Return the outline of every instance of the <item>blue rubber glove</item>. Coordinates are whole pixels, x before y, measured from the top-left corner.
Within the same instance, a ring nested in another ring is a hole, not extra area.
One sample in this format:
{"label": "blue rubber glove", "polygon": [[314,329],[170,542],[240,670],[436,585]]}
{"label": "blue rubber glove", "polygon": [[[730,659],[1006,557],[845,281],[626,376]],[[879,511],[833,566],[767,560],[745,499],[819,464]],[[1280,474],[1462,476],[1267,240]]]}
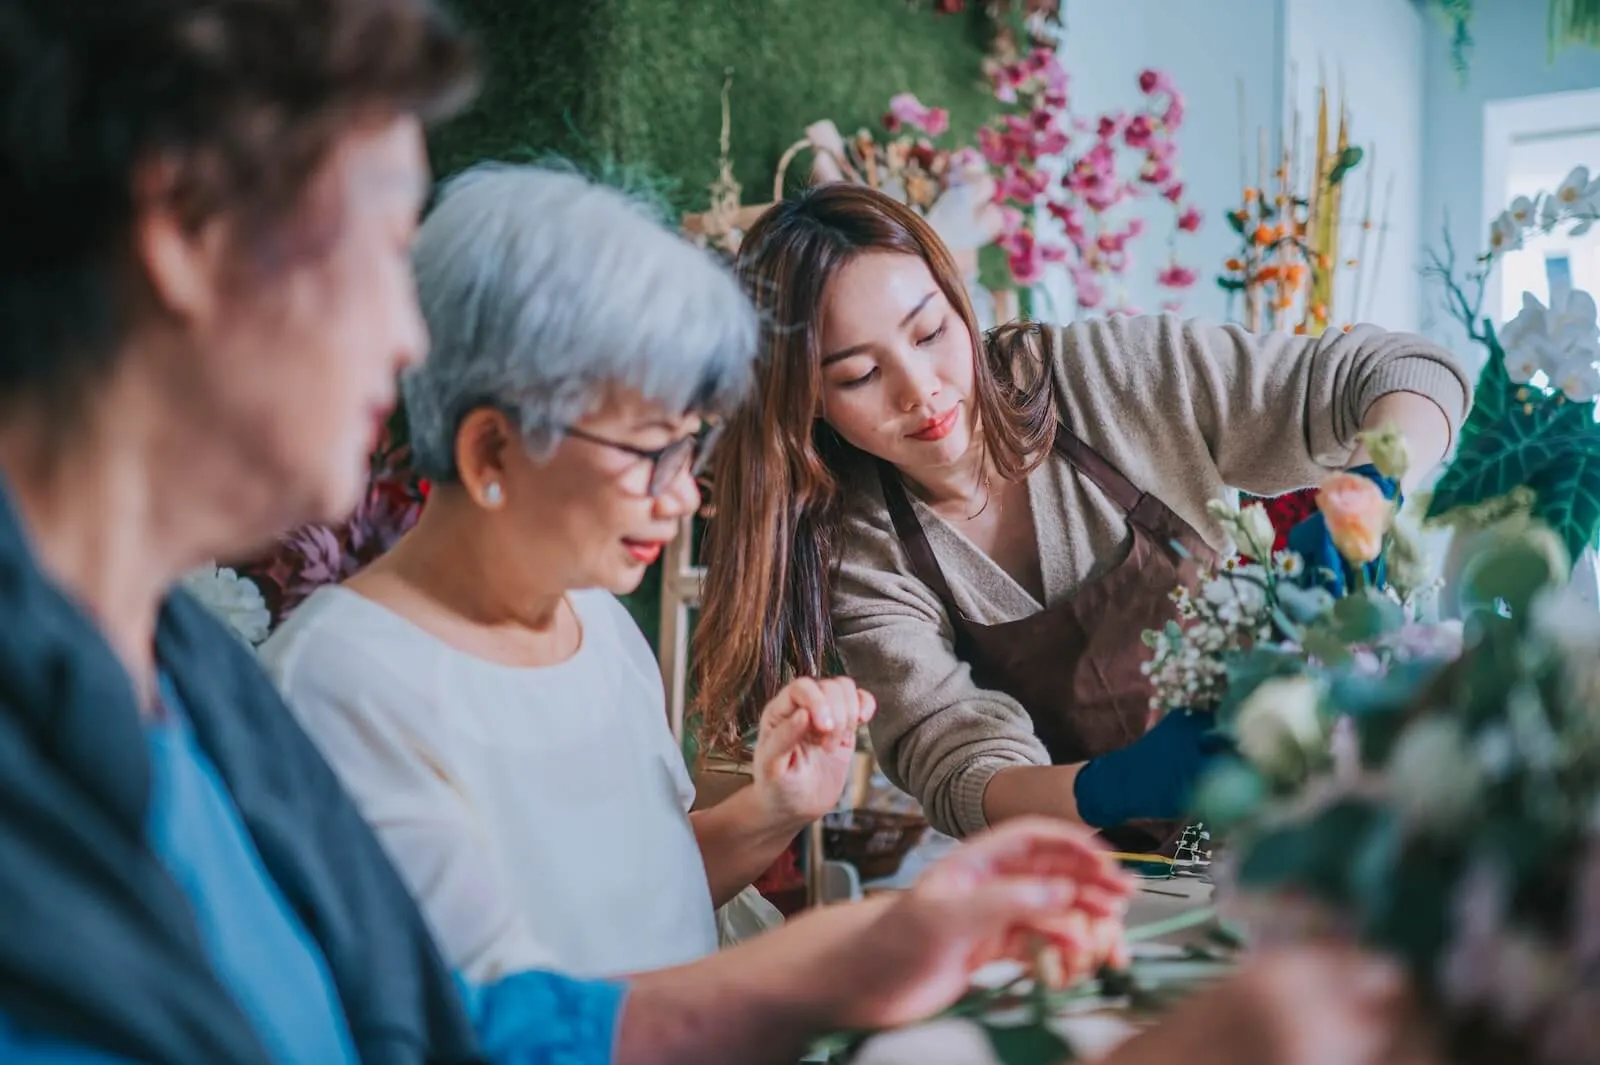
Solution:
{"label": "blue rubber glove", "polygon": [[[1355,568],[1340,555],[1331,538],[1324,516],[1319,510],[1290,529],[1287,539],[1287,548],[1300,555],[1306,566],[1298,582],[1305,588],[1320,587],[1336,598],[1343,597],[1355,580]],[[1382,475],[1374,465],[1366,464],[1347,471],[1374,481],[1387,499],[1396,500],[1399,494],[1397,482]],[[1365,581],[1370,588],[1382,588],[1387,580],[1385,561],[1381,556],[1377,561],[1363,565]]]}
{"label": "blue rubber glove", "polygon": [[1174,709],[1143,736],[1129,746],[1087,761],[1076,776],[1074,794],[1080,819],[1096,828],[1111,828],[1137,819],[1176,820],[1189,814],[1193,787],[1218,758],[1231,757],[1231,743],[1217,730],[1213,714]]}

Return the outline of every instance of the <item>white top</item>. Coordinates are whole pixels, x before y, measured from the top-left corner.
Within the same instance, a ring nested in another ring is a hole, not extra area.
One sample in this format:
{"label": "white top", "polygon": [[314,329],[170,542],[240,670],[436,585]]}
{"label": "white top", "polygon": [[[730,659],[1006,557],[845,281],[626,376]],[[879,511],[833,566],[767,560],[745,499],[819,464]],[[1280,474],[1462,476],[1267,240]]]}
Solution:
{"label": "white top", "polygon": [[310,596],[261,649],[267,667],[383,842],[430,921],[446,957],[467,979],[481,983],[528,968],[555,968],[580,976],[611,976],[671,966],[703,957],[718,948],[718,932],[702,857],[687,814],[695,792],[668,724],[662,682],[649,646],[621,603],[605,592],[582,592],[569,597],[582,625],[581,649],[564,663],[544,668],[507,668],[455,650],[392,611],[350,590],[329,586]]}

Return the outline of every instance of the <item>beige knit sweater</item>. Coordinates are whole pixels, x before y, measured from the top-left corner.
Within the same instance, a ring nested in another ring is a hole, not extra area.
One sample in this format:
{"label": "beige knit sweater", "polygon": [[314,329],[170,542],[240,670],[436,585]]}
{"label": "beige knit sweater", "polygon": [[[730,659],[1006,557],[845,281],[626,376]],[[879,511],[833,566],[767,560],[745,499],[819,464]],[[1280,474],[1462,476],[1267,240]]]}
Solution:
{"label": "beige knit sweater", "polygon": [[[1266,335],[1166,315],[1078,323],[1062,329],[1061,360],[1054,373],[1064,422],[1140,487],[1158,497],[1217,548],[1228,550],[1226,538],[1206,513],[1206,503],[1234,488],[1269,497],[1312,484],[1347,464],[1367,410],[1380,396],[1405,390],[1437,401],[1455,430],[1464,416],[1471,386],[1450,353],[1423,338],[1366,327],[1314,337]],[[933,590],[915,578],[890,522],[874,472],[861,468],[850,480],[845,540],[832,610],[842,657],[850,674],[879,698],[871,730],[875,750],[891,780],[917,798],[939,830],[963,836],[984,828],[983,793],[994,773],[1004,767],[1050,763],[1023,707],[1004,693],[979,688],[953,650],[953,627]],[[1124,558],[1132,538],[1119,508],[1054,456],[1030,476],[1029,489],[1048,604],[1061,602]],[[913,503],[964,614],[983,625],[1015,620],[1041,610],[1041,604],[961,534],[917,500]]]}

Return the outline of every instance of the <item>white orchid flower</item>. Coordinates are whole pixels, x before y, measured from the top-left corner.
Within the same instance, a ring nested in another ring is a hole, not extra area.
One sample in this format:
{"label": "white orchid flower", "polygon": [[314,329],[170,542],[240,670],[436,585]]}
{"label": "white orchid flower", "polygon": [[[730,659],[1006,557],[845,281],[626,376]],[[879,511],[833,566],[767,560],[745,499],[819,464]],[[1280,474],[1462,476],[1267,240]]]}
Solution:
{"label": "white orchid flower", "polygon": [[1581,165],[1574,168],[1558,187],[1553,196],[1559,203],[1564,213],[1581,213],[1586,206],[1592,210],[1596,200],[1600,198],[1600,180],[1591,180],[1588,168]]}
{"label": "white orchid flower", "polygon": [[1534,201],[1526,196],[1518,196],[1512,202],[1506,214],[1520,227],[1525,228],[1532,224],[1535,218],[1536,210]]}
{"label": "white orchid flower", "polygon": [[1600,396],[1600,369],[1593,358],[1587,359],[1579,358],[1563,362],[1549,375],[1551,385],[1559,390],[1572,402],[1589,402]]}
{"label": "white orchid flower", "polygon": [[1509,211],[1505,211],[1495,218],[1491,226],[1489,238],[1490,254],[1500,254],[1519,249],[1523,241],[1523,231]]}
{"label": "white orchid flower", "polygon": [[1500,336],[1508,376],[1515,382],[1525,384],[1541,373],[1547,373],[1557,365],[1557,353],[1550,341],[1549,311],[1531,292],[1523,292],[1521,311],[1503,329]]}

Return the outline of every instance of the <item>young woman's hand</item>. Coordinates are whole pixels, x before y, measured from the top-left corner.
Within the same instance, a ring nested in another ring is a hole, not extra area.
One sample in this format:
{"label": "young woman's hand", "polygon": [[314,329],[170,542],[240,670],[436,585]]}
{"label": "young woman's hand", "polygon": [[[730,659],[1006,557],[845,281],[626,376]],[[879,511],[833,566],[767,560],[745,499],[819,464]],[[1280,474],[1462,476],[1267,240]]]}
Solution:
{"label": "young woman's hand", "polygon": [[870,720],[877,707],[874,698],[849,678],[801,679],[789,684],[763,711],[752,764],[753,786],[764,816],[772,824],[797,829],[834,809],[850,776],[858,726]]}

